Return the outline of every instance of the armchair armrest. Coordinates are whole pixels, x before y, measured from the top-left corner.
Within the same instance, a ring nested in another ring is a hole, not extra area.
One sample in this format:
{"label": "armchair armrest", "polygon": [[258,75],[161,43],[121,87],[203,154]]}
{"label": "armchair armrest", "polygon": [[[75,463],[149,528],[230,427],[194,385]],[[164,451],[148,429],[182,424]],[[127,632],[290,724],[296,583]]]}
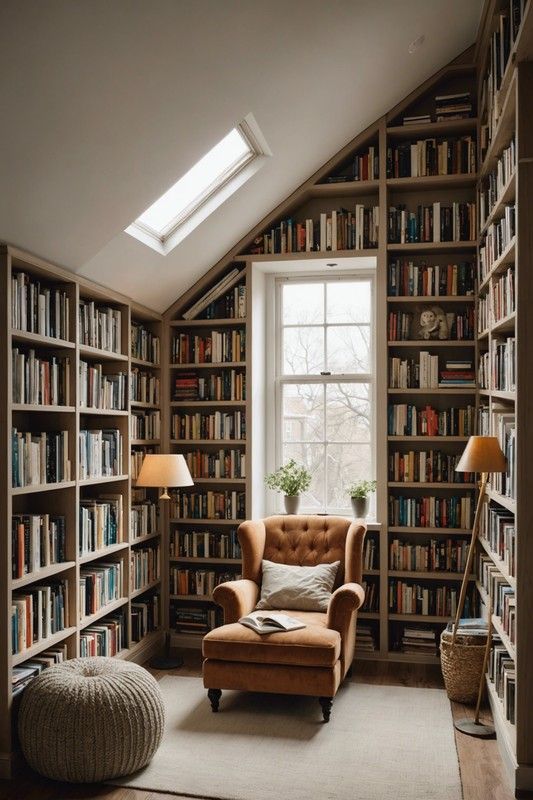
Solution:
{"label": "armchair armrest", "polygon": [[340,632],[341,640],[341,654],[342,672],[344,676],[350,667],[353,659],[355,644],[355,613],[364,603],[365,593],[363,587],[356,583],[348,583],[339,587],[332,595],[328,606],[327,619],[327,628]]}
{"label": "armchair armrest", "polygon": [[213,595],[215,602],[223,608],[224,614],[224,623],[226,624],[235,622],[252,611],[257,603],[259,595],[259,587],[255,582],[245,579],[227,582],[218,585],[214,590]]}

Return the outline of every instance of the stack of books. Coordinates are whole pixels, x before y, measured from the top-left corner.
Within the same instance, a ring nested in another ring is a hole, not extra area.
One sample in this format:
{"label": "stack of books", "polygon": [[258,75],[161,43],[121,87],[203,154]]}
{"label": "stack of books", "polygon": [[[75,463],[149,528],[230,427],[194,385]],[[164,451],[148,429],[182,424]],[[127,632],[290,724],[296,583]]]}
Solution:
{"label": "stack of books", "polygon": [[422,114],[418,115],[403,116],[403,125],[421,125],[430,124],[432,120],[430,114]]}
{"label": "stack of books", "polygon": [[370,625],[358,624],[356,634],[356,653],[369,652],[374,652],[377,648],[373,629]]}
{"label": "stack of books", "polygon": [[30,660],[26,661],[23,665],[13,667],[12,672],[12,693],[13,697],[19,695],[33,678],[40,674],[44,669],[67,660],[67,645],[64,643],[41,653]]}
{"label": "stack of books", "polygon": [[469,92],[461,92],[445,95],[438,95],[435,97],[436,113],[436,122],[451,120],[469,118],[472,114],[472,106],[471,97]]}
{"label": "stack of books", "polygon": [[426,627],[418,626],[410,626],[406,625],[403,630],[401,641],[401,651],[408,654],[421,654],[436,655],[438,646],[436,639],[436,634],[434,630]]}
{"label": "stack of books", "polygon": [[139,602],[135,602],[131,604],[131,636],[133,642],[137,642],[150,632],[158,628],[159,624],[160,614],[159,608],[160,600],[159,595],[154,594]]}
{"label": "stack of books", "polygon": [[472,361],[464,360],[454,360],[446,360],[446,368],[440,372],[439,387],[444,388],[448,387],[467,388],[475,388],[476,384],[475,374]]}

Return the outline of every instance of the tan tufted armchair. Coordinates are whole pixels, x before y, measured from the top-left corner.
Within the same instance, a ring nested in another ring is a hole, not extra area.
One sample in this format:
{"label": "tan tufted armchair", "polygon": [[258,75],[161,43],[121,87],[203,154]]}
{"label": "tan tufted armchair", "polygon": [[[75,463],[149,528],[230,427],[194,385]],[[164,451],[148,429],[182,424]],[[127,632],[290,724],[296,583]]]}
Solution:
{"label": "tan tufted armchair", "polygon": [[[203,679],[214,712],[218,711],[222,689],[306,695],[319,697],[325,723],[329,720],[333,698],[350,667],[354,656],[357,611],[364,601],[364,592],[361,586],[363,545],[367,526],[360,520],[352,522],[342,517],[289,515],[244,522],[237,529],[243,556],[243,580],[220,584],[214,591],[214,599],[224,610],[224,625],[208,633],[203,640]],[[238,623],[238,619],[254,610],[260,596],[262,559],[290,565],[310,566],[341,561],[327,613],[297,611],[286,608],[284,612],[305,622],[307,627],[294,631],[261,635]]]}

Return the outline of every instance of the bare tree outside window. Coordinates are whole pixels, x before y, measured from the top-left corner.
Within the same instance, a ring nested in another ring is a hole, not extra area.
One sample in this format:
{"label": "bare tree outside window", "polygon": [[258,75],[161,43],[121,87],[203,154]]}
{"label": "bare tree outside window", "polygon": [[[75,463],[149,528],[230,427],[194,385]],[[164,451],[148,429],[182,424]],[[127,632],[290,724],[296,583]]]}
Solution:
{"label": "bare tree outside window", "polygon": [[313,477],[310,488],[301,501],[302,510],[349,514],[350,502],[346,492],[347,486],[355,480],[373,477],[373,426],[372,413],[373,355],[372,282],[371,278],[280,281],[279,293],[280,347],[277,377],[281,400],[281,417],[279,429],[279,448],[282,464],[292,457],[309,469]]}

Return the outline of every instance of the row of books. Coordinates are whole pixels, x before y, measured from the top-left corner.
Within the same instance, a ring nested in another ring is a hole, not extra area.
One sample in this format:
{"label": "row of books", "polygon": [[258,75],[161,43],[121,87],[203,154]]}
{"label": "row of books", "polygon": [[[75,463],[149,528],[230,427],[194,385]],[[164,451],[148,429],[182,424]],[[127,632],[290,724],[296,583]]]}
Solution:
{"label": "row of books", "polygon": [[388,213],[388,243],[396,243],[443,242],[474,241],[477,235],[476,212],[476,206],[474,202],[454,202],[449,205],[437,201],[430,205],[419,205],[416,211],[410,211],[403,205],[390,207]]}
{"label": "row of books", "polygon": [[199,558],[211,558],[240,559],[242,555],[236,529],[223,533],[216,533],[208,531],[192,532],[186,532],[173,530],[170,535],[170,556],[186,558],[192,557]]}
{"label": "row of books", "polygon": [[150,373],[133,367],[130,374],[130,398],[132,402],[148,403],[158,405],[160,401],[160,378]]}
{"label": "row of books", "polygon": [[149,633],[159,628],[160,624],[160,597],[156,592],[131,603],[131,638],[133,642],[139,642]]}
{"label": "row of books", "polygon": [[39,433],[27,432],[21,432],[16,428],[12,428],[12,484],[13,488],[62,482],[71,480],[71,463],[68,456],[68,431],[47,431]]}
{"label": "row of books", "polygon": [[97,552],[107,547],[120,543],[124,540],[123,520],[123,498],[121,494],[106,494],[96,498],[81,498],[79,502],[79,552],[81,556]]}
{"label": "row of books", "polygon": [[80,620],[95,613],[122,596],[123,565],[121,561],[106,563],[100,562],[88,568],[81,568],[79,582],[79,598]]}
{"label": "row of books", "polygon": [[420,409],[413,405],[407,404],[395,404],[388,407],[388,435],[393,436],[469,436],[474,434],[475,430],[476,415],[475,406],[469,405],[463,408],[453,407],[441,410],[433,409],[430,405]]}
{"label": "row of books", "polygon": [[70,357],[46,356],[37,356],[34,349],[27,351],[17,348],[12,348],[12,403],[17,403],[37,405],[70,405]]}
{"label": "row of books", "polygon": [[15,697],[21,694],[28,684],[45,669],[56,664],[59,664],[68,659],[67,644],[63,643],[42,652],[20,665],[12,667],[12,696]]}
{"label": "row of books", "polygon": [[468,483],[473,481],[472,473],[456,472],[461,455],[438,450],[418,451],[411,450],[407,452],[394,452],[389,455],[389,481],[412,483]]}
{"label": "row of books", "polygon": [[130,435],[132,439],[149,440],[159,440],[161,436],[161,414],[159,410],[151,410],[143,412],[137,412],[130,414]]}
{"label": "row of books", "polygon": [[353,161],[347,166],[341,174],[331,175],[326,178],[325,182],[329,184],[336,183],[342,183],[352,181],[356,182],[370,180],[377,180],[379,177],[379,150],[378,146],[371,145],[365,152],[358,153],[353,157]]}
{"label": "row of books", "polygon": [[281,221],[279,225],[255,239],[250,251],[251,254],[267,254],[301,252],[325,252],[329,251],[371,249],[378,247],[379,206],[366,207],[357,203],[353,211],[342,208],[329,213],[321,213],[318,219],[308,219],[295,223],[291,218]]}
{"label": "row of books", "polygon": [[507,648],[501,643],[501,639],[495,635],[494,640],[494,645],[489,655],[488,675],[495,691],[502,704],[504,714],[506,719],[514,726],[516,719],[516,669],[514,660],[509,654]]}
{"label": "row of books", "polygon": [[131,591],[141,590],[142,589],[160,578],[161,572],[160,549],[158,544],[145,547],[132,548],[130,555],[130,585]]}
{"label": "row of books", "polygon": [[512,242],[516,232],[516,209],[514,205],[507,205],[504,209],[504,215],[498,220],[489,225],[483,239],[483,242],[479,250],[479,282],[482,283],[488,276],[495,263],[502,255]]}
{"label": "row of books", "polygon": [[200,608],[192,606],[186,607],[182,607],[172,604],[171,609],[172,618],[170,623],[177,633],[203,635],[211,630],[221,624],[220,615],[220,610],[212,608]]}
{"label": "row of books", "polygon": [[195,595],[203,597],[211,597],[213,591],[216,586],[227,581],[239,580],[242,576],[238,573],[226,571],[222,572],[217,572],[213,570],[197,569],[184,569],[177,567],[170,567],[170,594],[177,595]]}
{"label": "row of books", "polygon": [[502,450],[506,458],[506,472],[494,473],[491,477],[492,486],[496,492],[510,499],[516,499],[517,495],[516,450],[516,418],[514,412],[508,412],[498,411],[493,413],[493,432],[497,436]]}
{"label": "row of books", "polygon": [[360,611],[364,612],[375,613],[379,612],[379,582],[374,579],[363,579],[362,584],[365,594],[365,599]]}
{"label": "row of books", "polygon": [[502,80],[509,61],[509,57],[518,34],[524,13],[525,0],[508,0],[506,8],[502,8],[497,15],[495,27],[490,40],[486,75],[483,81],[481,96],[481,107],[486,106],[486,120],[481,126],[480,137],[482,158],[489,147],[500,118],[503,104],[502,100],[499,96]]}
{"label": "row of books", "polygon": [[118,354],[122,353],[122,314],[120,310],[105,306],[97,305],[94,301],[82,300],[79,304],[79,335],[81,344]]}
{"label": "row of books", "polygon": [[38,642],[45,640],[54,634],[63,630],[69,626],[68,580],[53,581],[45,585],[33,586],[23,592],[16,592],[12,593],[11,618],[11,641],[13,654],[22,652]]}
{"label": "row of books", "polygon": [[224,295],[210,303],[205,309],[202,314],[202,318],[209,319],[246,319],[246,287],[244,283],[240,283]]}
{"label": "row of books", "polygon": [[130,475],[132,480],[136,480],[140,472],[144,458],[147,453],[153,454],[154,451],[153,448],[147,448],[143,447],[142,449],[138,449],[132,448],[130,452]]}
{"label": "row of books", "polygon": [[388,295],[394,297],[415,297],[460,296],[473,295],[476,287],[476,268],[474,262],[460,262],[456,264],[440,265],[428,265],[424,261],[419,264],[407,259],[398,259],[390,262],[388,269]]}
{"label": "row of books", "polygon": [[417,360],[410,358],[405,359],[395,356],[389,358],[389,387],[393,389],[419,388],[424,389],[444,388],[448,387],[467,388],[475,389],[476,385],[475,374],[470,361],[451,359],[446,360],[444,369],[439,372],[439,356],[421,350]]}
{"label": "row of books", "polygon": [[431,528],[453,528],[468,529],[472,527],[474,502],[473,495],[470,493],[466,495],[443,497],[431,496],[413,497],[398,495],[391,495],[388,502],[389,522],[391,526]]}
{"label": "row of books", "polygon": [[363,570],[368,570],[379,569],[379,546],[377,538],[367,534],[364,545],[363,556]]}
{"label": "row of books", "polygon": [[127,647],[127,631],[126,618],[124,613],[118,613],[106,617],[97,624],[86,627],[80,633],[80,657],[100,656],[111,657],[115,656]]}
{"label": "row of books", "polygon": [[479,388],[513,392],[516,388],[516,337],[507,337],[504,342],[493,338],[490,344],[490,349],[480,356],[478,375]]}
{"label": "row of books", "polygon": [[[417,614],[427,616],[436,616],[446,618],[453,617],[456,612],[459,595],[459,586],[447,585],[431,586],[399,580],[389,580],[389,612],[397,614]],[[467,594],[464,610],[464,617],[475,617],[478,604],[477,591],[470,589]]]}
{"label": "row of books", "polygon": [[126,372],[108,373],[102,364],[86,362],[80,359],[79,368],[79,406],[107,410],[126,410],[127,394],[128,376]]}
{"label": "row of books", "polygon": [[140,502],[135,502],[132,498],[132,503],[130,509],[130,540],[133,541],[143,536],[158,532],[159,528],[159,504],[146,499]]}
{"label": "row of books", "polygon": [[132,322],[130,328],[130,337],[131,357],[137,359],[152,363],[156,365],[160,364],[160,359],[161,355],[160,348],[160,339],[150,330],[140,323]]}
{"label": "row of books", "polygon": [[491,315],[491,324],[496,323],[513,313],[516,308],[515,285],[515,272],[514,267],[510,267],[503,274],[496,277],[492,283],[490,295],[491,301],[490,305]]}
{"label": "row of books", "polygon": [[487,544],[489,548],[501,561],[504,568],[510,576],[516,576],[516,528],[514,515],[506,509],[494,503],[485,503],[482,509],[480,529],[480,536]]}
{"label": "row of books", "polygon": [[172,338],[172,363],[179,364],[195,364],[212,363],[217,364],[227,362],[244,362],[246,355],[246,335],[244,329],[239,329],[220,331],[213,330],[208,334],[194,334],[182,333]]}
{"label": "row of books", "polygon": [[428,543],[414,544],[410,541],[396,538],[389,543],[389,570],[399,571],[435,572],[439,571],[456,573],[464,571],[470,542],[466,539],[456,538],[440,539],[430,539]]}
{"label": "row of books", "polygon": [[173,397],[174,401],[197,401],[201,400],[210,401],[219,401],[223,400],[234,401],[242,401],[246,399],[246,373],[235,369],[227,369],[222,372],[211,374],[207,376],[199,376],[195,373],[182,373],[175,379]]}
{"label": "row of books", "polygon": [[455,93],[439,95],[435,96],[436,122],[466,118],[472,116],[472,105],[470,92],[465,91]]}
{"label": "row of books", "polygon": [[448,139],[438,139],[434,138],[420,139],[415,142],[401,142],[387,147],[387,178],[404,178],[459,174],[474,174],[477,170],[476,147],[475,139],[469,134],[461,137]]}
{"label": "row of books", "polygon": [[13,329],[37,334],[63,340],[68,340],[70,324],[69,313],[69,301],[67,293],[61,289],[47,286],[23,272],[17,272],[12,274],[11,283],[11,323]]}
{"label": "row of books", "polygon": [[490,557],[483,552],[478,556],[478,578],[481,586],[491,600],[493,612],[500,620],[503,629],[512,644],[516,644],[516,600],[515,589],[511,586]]}
{"label": "row of books", "polygon": [[483,227],[486,221],[502,195],[509,181],[514,174],[516,167],[516,151],[515,138],[513,137],[498,159],[496,167],[487,177],[483,182],[479,193],[480,227]]}
{"label": "row of books", "polygon": [[[422,341],[426,339],[419,323],[413,325],[414,318],[419,320],[421,312],[390,311],[388,317],[388,341]],[[446,313],[447,329],[446,340],[473,340],[475,331],[474,312],[474,306],[470,306],[461,311]]]}
{"label": "row of books", "polygon": [[80,480],[91,478],[109,477],[122,474],[123,454],[123,440],[119,429],[106,429],[88,430],[84,429],[79,431],[79,476]]}
{"label": "row of books", "polygon": [[200,440],[204,439],[215,440],[244,440],[246,436],[246,416],[244,411],[225,412],[216,411],[210,414],[201,412],[190,414],[173,414],[171,422],[171,438],[178,439]]}
{"label": "row of books", "polygon": [[232,490],[220,491],[213,491],[209,490],[200,492],[184,492],[180,491],[173,493],[170,503],[170,516],[174,518],[215,520],[222,519],[240,520],[245,519],[245,492]]}
{"label": "row of books", "polygon": [[222,449],[210,452],[199,450],[188,451],[185,456],[189,470],[193,478],[207,478],[244,479],[246,476],[246,470],[245,466],[246,460],[245,454],[242,449]]}
{"label": "row of books", "polygon": [[46,513],[44,514],[13,514],[12,519],[11,531],[12,543],[12,578],[17,579],[29,574],[36,573],[42,568],[66,561],[66,550],[65,546],[66,528],[64,516]]}

